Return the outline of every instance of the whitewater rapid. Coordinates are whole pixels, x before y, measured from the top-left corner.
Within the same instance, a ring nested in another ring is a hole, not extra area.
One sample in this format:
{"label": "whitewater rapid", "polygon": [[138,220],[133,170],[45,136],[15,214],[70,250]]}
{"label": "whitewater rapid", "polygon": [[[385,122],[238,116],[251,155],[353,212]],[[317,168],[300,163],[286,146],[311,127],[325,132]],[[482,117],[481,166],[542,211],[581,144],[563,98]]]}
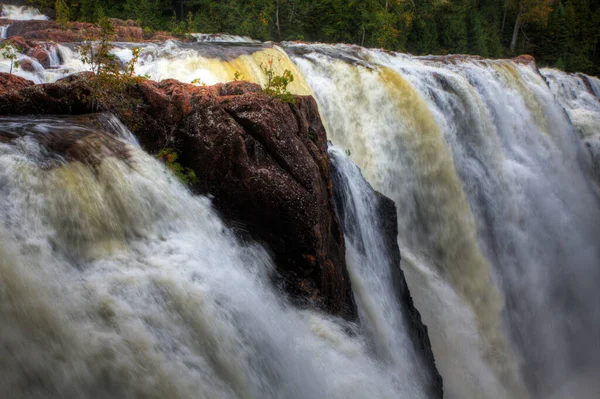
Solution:
{"label": "whitewater rapid", "polygon": [[3,4],[0,3],[1,9],[0,15],[0,19],[13,20],[49,20],[48,16],[41,13],[38,8],[27,6],[23,6]]}
{"label": "whitewater rapid", "polygon": [[12,142],[0,143],[0,318],[0,389],[9,398],[113,398],[117,397],[172,398],[420,398],[418,381],[406,379],[408,364],[389,365],[374,353],[364,336],[352,332],[356,327],[313,311],[294,309],[271,285],[272,263],[264,248],[239,242],[216,214],[207,198],[193,196],[164,166],[131,143],[126,144],[127,159],[109,155],[98,162],[65,161],[39,143],[43,136],[92,131],[76,119],[62,118],[0,118],[0,131],[14,138]]}
{"label": "whitewater rapid", "polygon": [[[266,83],[261,67],[271,58],[277,74],[288,68],[296,77],[290,88],[293,93],[315,95],[330,140],[341,150],[331,155],[351,177],[356,172],[340,152],[346,149],[373,187],[394,200],[398,208],[399,245],[410,290],[428,330],[447,398],[508,398],[595,399],[600,391],[600,291],[596,288],[600,282],[600,187],[600,84],[596,78],[542,69],[527,61],[485,60],[475,57],[417,57],[354,46],[296,43],[258,43],[245,38],[223,35],[216,37],[197,35],[198,43],[116,43],[115,55],[123,62],[130,60],[133,46],[142,49],[135,73],[159,80],[174,78],[188,83],[198,79],[206,85],[235,79],[236,75],[260,84]],[[326,361],[337,361],[346,378],[336,374],[327,392],[368,397],[402,393],[400,397],[422,397],[427,378],[409,346],[400,315],[389,313],[396,305],[389,290],[377,290],[386,285],[385,269],[376,269],[387,261],[375,251],[360,252],[350,237],[347,258],[364,329],[355,339],[344,335],[337,324],[326,319],[327,331],[336,330],[334,341],[355,354],[360,367],[340,365],[348,360],[324,344]],[[37,82],[50,82],[87,68],[79,58],[76,44],[59,44],[56,50],[59,63],[51,68],[16,73]],[[355,209],[357,224],[369,231],[368,199]],[[281,367],[315,367],[313,363],[303,363],[309,354]],[[312,342],[314,333],[303,318],[301,332]],[[374,377],[363,389],[381,385],[382,392],[359,390],[363,380]],[[363,245],[376,247],[378,238],[365,234]],[[303,370],[318,382],[323,369]],[[356,196],[362,184],[356,176],[350,191]],[[290,373],[291,385],[302,385],[307,381]],[[285,390],[287,397],[307,397],[316,391],[302,391],[295,396]],[[375,348],[376,356],[364,354],[366,348]],[[310,313],[310,317],[324,323],[321,316]],[[6,61],[0,61],[0,69],[8,70]],[[290,331],[277,326],[283,337]],[[251,384],[255,392],[265,393]]]}

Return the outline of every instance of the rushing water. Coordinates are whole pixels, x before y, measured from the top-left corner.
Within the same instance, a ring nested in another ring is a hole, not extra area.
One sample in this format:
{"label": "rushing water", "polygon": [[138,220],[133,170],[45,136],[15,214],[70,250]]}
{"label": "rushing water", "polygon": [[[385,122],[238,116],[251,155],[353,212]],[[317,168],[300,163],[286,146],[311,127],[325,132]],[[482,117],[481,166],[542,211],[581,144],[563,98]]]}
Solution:
{"label": "rushing water", "polygon": [[[584,374],[589,385],[598,379],[599,294],[595,287],[600,280],[599,260],[600,204],[594,183],[590,179],[590,161],[568,119],[543,79],[533,67],[506,61],[457,60],[451,63],[432,58],[418,58],[345,46],[293,45],[287,48],[317,97],[331,141],[350,151],[373,185],[396,201],[399,209],[400,240],[409,287],[429,329],[437,364],[444,378],[446,393],[451,397],[523,397],[528,390],[536,397],[547,397]],[[596,394],[589,388],[586,398]]]}
{"label": "rushing water", "polygon": [[542,72],[548,81],[552,91],[560,103],[565,109],[592,156],[595,173],[600,179],[600,79],[580,74],[566,74],[556,70],[550,69],[543,69]]}
{"label": "rushing water", "polygon": [[34,7],[13,5],[1,4],[1,8],[0,19],[15,20],[48,20],[49,18]]}
{"label": "rushing water", "polygon": [[333,183],[336,206],[344,231],[346,242],[347,264],[357,304],[363,332],[374,346],[375,351],[390,367],[400,371],[396,377],[400,380],[399,385],[405,388],[401,397],[412,398],[420,398],[433,397],[434,393],[430,389],[435,380],[431,369],[433,365],[425,365],[426,360],[417,350],[419,343],[414,339],[417,334],[410,334],[411,328],[407,310],[398,299],[404,287],[399,284],[397,273],[399,267],[388,244],[380,210],[381,200],[362,175],[360,169],[345,155],[343,151],[332,146],[329,150],[333,171]]}
{"label": "rushing water", "polygon": [[76,131],[89,133],[90,129],[69,119],[1,118],[0,132],[14,141],[0,144],[0,318],[0,387],[3,397],[18,398],[320,398],[418,398],[418,382],[406,380],[408,364],[389,365],[374,354],[361,335],[349,336],[346,330],[354,328],[315,312],[296,310],[270,288],[271,261],[262,248],[240,244],[211,208],[209,199],[192,196],[165,167],[136,147],[128,145],[128,160],[106,157],[97,164],[61,161],[39,142],[43,137]]}
{"label": "rushing water", "polygon": [[[371,184],[396,202],[402,264],[416,305],[429,329],[432,346],[447,398],[509,398],[594,399],[600,391],[600,243],[600,82],[596,78],[574,75],[505,60],[417,57],[352,46],[296,43],[264,44],[237,37],[198,35],[199,43],[116,44],[115,54],[126,63],[134,46],[143,48],[135,71],[157,80],[174,78],[187,82],[198,79],[207,84],[233,80],[237,71],[247,80],[265,84],[261,65],[273,58],[276,74],[288,68],[295,75],[292,92],[315,95],[330,139],[339,148],[348,150]],[[299,312],[284,305],[268,287],[269,262],[260,249],[241,247],[223,228],[206,200],[193,198],[163,175],[159,166],[133,148],[134,167],[108,159],[106,181],[81,182],[85,168],[66,166],[43,173],[45,182],[72,194],[67,201],[77,201],[77,195],[110,204],[129,203],[103,211],[101,229],[84,212],[83,205],[55,204],[31,164],[41,150],[25,137],[19,146],[4,146],[5,179],[18,189],[6,195],[1,209],[25,213],[23,226],[16,223],[4,225],[3,268],[8,270],[19,264],[32,265],[18,281],[44,293],[39,299],[26,298],[25,306],[47,309],[50,297],[62,300],[44,320],[67,320],[64,334],[75,343],[64,365],[89,364],[107,353],[125,352],[121,370],[74,368],[61,382],[63,389],[91,389],[103,375],[118,390],[125,378],[141,382],[144,365],[153,358],[151,383],[165,382],[182,397],[196,389],[210,397],[387,397],[424,397],[428,377],[411,347],[402,316],[386,276],[390,260],[381,254],[369,192],[354,165],[338,149],[332,152],[356,225],[347,236],[348,264],[361,318],[361,330],[355,338],[348,337],[337,323],[314,313]],[[106,228],[119,239],[102,238],[97,245],[86,244],[96,256],[69,258],[75,244],[53,236],[60,220],[44,221],[55,207],[82,209],[79,226],[93,226],[89,236],[104,237]],[[37,82],[49,82],[84,69],[74,44],[58,45],[56,66],[17,73]],[[127,326],[96,320],[92,310],[104,296],[122,312],[113,317]],[[50,345],[38,354],[19,354],[31,365],[53,366],[61,361]],[[147,353],[129,338],[139,328]],[[78,310],[70,300],[80,294],[87,302]],[[15,323],[46,323],[35,318],[23,320],[14,312]],[[113,213],[126,215],[133,225],[124,227]],[[155,281],[159,276],[173,282],[166,291]],[[40,198],[18,197],[30,189],[42,194]],[[206,346],[193,341],[197,334],[207,334]],[[158,327],[147,325],[144,317],[157,318]],[[69,184],[53,176],[63,169]],[[209,257],[213,251],[228,254],[225,259]],[[32,273],[43,265],[49,276]],[[42,243],[30,251],[27,239]],[[67,280],[74,287],[58,295]],[[225,333],[223,349],[215,338]],[[228,355],[239,356],[239,362],[229,363]],[[45,229],[28,231],[28,223]],[[90,193],[74,194],[89,185]],[[122,194],[106,189],[114,184]]]}

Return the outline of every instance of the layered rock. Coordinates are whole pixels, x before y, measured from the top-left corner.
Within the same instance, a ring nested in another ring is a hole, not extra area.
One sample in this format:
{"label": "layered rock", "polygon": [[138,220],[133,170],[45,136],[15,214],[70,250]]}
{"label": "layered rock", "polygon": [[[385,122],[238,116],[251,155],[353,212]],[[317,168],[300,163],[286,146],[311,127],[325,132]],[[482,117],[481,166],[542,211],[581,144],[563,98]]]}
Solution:
{"label": "layered rock", "polygon": [[[101,129],[102,126],[96,114],[79,116],[69,116],[68,120],[58,117],[51,121],[58,123],[60,127],[49,130],[44,127],[36,132],[34,128],[26,134],[33,136],[35,140],[45,150],[35,161],[39,163],[41,168],[50,168],[61,165],[65,162],[80,162],[92,168],[96,168],[106,157],[115,157],[127,161],[129,157],[129,151],[126,143],[114,136],[106,133]],[[12,129],[0,130],[0,142],[10,142],[20,136],[19,129]],[[20,126],[28,124],[32,121],[26,117],[13,117],[11,122]]]}
{"label": "layered rock", "polygon": [[132,128],[144,148],[152,153],[168,146],[178,152],[182,164],[193,169],[201,181],[192,188],[197,192],[214,196],[215,205],[240,231],[264,243],[272,251],[279,275],[277,281],[296,301],[305,305],[318,306],[333,314],[352,319],[357,317],[346,266],[343,235],[333,208],[329,159],[327,155],[325,132],[313,97],[297,96],[293,105],[262,94],[259,86],[244,82],[234,82],[207,87],[200,87],[169,80],[158,83],[143,79],[122,92],[100,102],[91,101],[93,92],[90,82],[94,75],[84,73],[61,80],[53,84],[35,85],[21,78],[0,74],[0,114],[83,114],[105,109],[113,111]]}
{"label": "layered rock", "polygon": [[[7,21],[10,25],[7,32],[9,38],[15,36],[23,37],[27,40],[50,41],[62,43],[71,42],[80,42],[88,40],[97,40],[100,33],[100,29],[98,25],[90,23],[80,22],[70,22],[67,28],[61,26],[58,22],[50,20],[26,20],[22,21]],[[118,19],[111,19],[116,32],[116,41],[137,42],[141,42],[151,40],[158,40],[162,41],[176,38],[165,32],[159,32],[147,33],[132,20],[125,21]]]}

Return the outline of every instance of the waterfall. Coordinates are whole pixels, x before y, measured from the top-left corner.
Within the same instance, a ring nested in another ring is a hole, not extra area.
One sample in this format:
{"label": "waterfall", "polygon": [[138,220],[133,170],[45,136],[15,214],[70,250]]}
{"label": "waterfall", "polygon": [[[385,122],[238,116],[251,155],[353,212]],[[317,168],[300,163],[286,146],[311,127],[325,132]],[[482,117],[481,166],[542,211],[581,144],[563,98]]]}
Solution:
{"label": "waterfall", "polygon": [[209,42],[216,43],[220,42],[227,43],[261,43],[258,41],[250,38],[246,36],[242,36],[226,34],[209,34],[195,33],[190,35],[195,38],[199,42]]}
{"label": "waterfall", "polygon": [[46,15],[42,14],[39,10],[33,7],[27,6],[21,6],[4,4],[0,4],[1,8],[0,19],[15,20],[47,20],[49,19]]}
{"label": "waterfall", "polygon": [[530,391],[534,397],[546,397],[585,372],[592,384],[598,373],[599,294],[594,287],[600,279],[598,237],[600,233],[600,205],[581,144],[571,124],[535,67],[510,62],[473,59],[446,61],[434,58],[419,58],[346,46],[292,45],[288,49],[317,97],[330,139],[340,147],[348,149],[371,183],[397,203],[399,210],[399,237],[409,287],[429,329],[437,364],[444,379],[445,392],[451,397],[523,397]]}
{"label": "waterfall", "polygon": [[[425,353],[420,353],[418,348],[429,347],[429,342],[419,342],[427,331],[416,331],[413,319],[414,309],[410,309],[407,303],[407,289],[399,266],[400,258],[389,245],[389,239],[395,240],[395,225],[390,231],[386,231],[386,223],[395,223],[395,207],[391,201],[376,193],[362,176],[360,170],[340,149],[330,146],[329,151],[332,163],[334,194],[337,209],[344,231],[347,253],[346,258],[350,277],[359,312],[362,328],[374,346],[374,351],[391,367],[398,370],[399,386],[403,387],[403,397],[440,397],[434,385],[440,383],[432,373],[435,368],[433,364],[426,364],[428,360]],[[392,212],[385,212],[386,200]]]}
{"label": "waterfall", "polygon": [[[276,74],[291,70],[295,78],[289,89],[294,93],[315,95],[330,141],[348,153],[375,189],[394,200],[398,208],[398,242],[402,255],[402,265],[414,302],[428,328],[436,364],[444,380],[446,398],[511,398],[593,399],[600,390],[600,291],[596,288],[600,282],[600,188],[596,177],[600,176],[599,81],[595,78],[542,69],[527,61],[487,60],[476,57],[418,57],[352,46],[296,43],[260,43],[228,38],[211,41],[200,38],[194,43],[116,43],[114,53],[123,63],[131,59],[133,46],[142,49],[135,72],[157,80],[173,78],[189,83],[197,79],[206,84],[233,80],[237,74],[262,86],[266,81],[260,65],[273,58]],[[286,305],[281,310],[287,327],[271,325],[270,334],[278,333],[268,350],[299,374],[271,365],[264,354],[258,360],[271,370],[264,376],[249,359],[247,365],[257,379],[268,385],[274,379],[279,381],[268,394],[252,383],[253,396],[307,397],[311,386],[331,396],[347,394],[358,397],[380,384],[383,392],[368,392],[369,398],[393,394],[420,398],[428,381],[408,340],[400,314],[390,317],[385,312],[400,305],[381,286],[389,262],[364,247],[377,247],[377,240],[363,231],[348,241],[348,262],[361,314],[361,334],[350,339],[335,322],[313,313],[299,315]],[[373,225],[369,199],[357,194],[362,187],[343,155],[333,150],[332,157],[344,170],[348,198],[354,198],[354,222],[364,230]],[[61,65],[55,70],[20,74],[39,82],[49,82],[84,69],[75,44],[59,45]],[[306,352],[281,355],[282,336],[291,332],[292,341],[307,331]],[[154,220],[185,231],[186,238],[198,233],[177,217],[167,220]],[[7,250],[17,262],[23,251],[18,240]],[[246,350],[257,350],[239,337],[230,338]],[[203,202],[188,196],[176,199],[177,204]],[[269,299],[276,302],[264,279],[259,281]],[[250,309],[247,318],[265,316],[260,309]],[[232,373],[228,365],[219,365],[219,372]],[[232,257],[227,270],[240,263]],[[87,263],[68,259],[84,269]],[[286,378],[291,378],[289,386],[281,387]],[[325,366],[344,361],[350,365]],[[229,246],[240,245],[224,237]],[[320,348],[324,351],[316,354],[312,343]],[[147,159],[136,149],[135,157]],[[184,262],[184,270],[196,268]],[[173,250],[186,258],[186,251]],[[142,255],[154,259],[163,255]]]}
{"label": "waterfall", "polygon": [[[156,398],[421,398],[399,383],[398,369],[390,368],[374,356],[362,336],[348,333],[354,327],[316,312],[292,308],[271,286],[272,264],[265,250],[255,245],[241,244],[218,217],[207,198],[192,196],[164,166],[137,148],[93,130],[75,118],[0,118],[0,223],[0,341],[0,388],[10,398],[114,398],[133,397]],[[97,158],[67,161],[52,150],[51,140],[75,134],[80,148],[90,139]],[[117,157],[98,147],[97,137],[125,148]]]}
{"label": "waterfall", "polygon": [[566,74],[554,69],[541,69],[542,73],[548,81],[551,89],[557,99],[565,109],[583,141],[590,152],[596,175],[600,178],[600,79],[580,74]]}

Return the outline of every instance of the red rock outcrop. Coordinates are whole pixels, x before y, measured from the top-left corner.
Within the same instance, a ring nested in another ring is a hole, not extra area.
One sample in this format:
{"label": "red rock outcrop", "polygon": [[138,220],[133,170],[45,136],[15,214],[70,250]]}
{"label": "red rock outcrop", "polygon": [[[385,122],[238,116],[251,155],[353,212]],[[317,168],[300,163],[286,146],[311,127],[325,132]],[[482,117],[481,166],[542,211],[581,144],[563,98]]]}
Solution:
{"label": "red rock outcrop", "polygon": [[[308,96],[297,96],[294,105],[263,95],[259,86],[245,82],[234,82],[207,87],[200,87],[169,80],[158,83],[143,79],[120,96],[99,105],[99,109],[108,109],[118,114],[123,121],[130,124],[143,147],[151,153],[167,147],[174,148],[179,154],[182,165],[192,168],[201,181],[192,188],[197,192],[214,196],[214,204],[234,226],[239,226],[240,235],[248,234],[267,245],[272,252],[280,276],[275,279],[297,302],[319,306],[333,314],[352,319],[357,315],[345,262],[344,238],[333,208],[329,159],[327,155],[325,130],[320,120],[315,100]],[[6,88],[0,88],[0,114],[83,114],[92,112],[92,101],[84,101],[90,97],[92,73],[71,76],[52,84],[35,85],[0,73],[0,83],[7,82]]]}
{"label": "red rock outcrop", "polygon": [[[20,36],[27,40],[46,41],[51,41],[60,43],[73,42],[80,42],[88,40],[94,40],[99,36],[100,28],[96,24],[81,22],[71,22],[67,28],[63,27],[55,21],[49,20],[27,20],[23,21],[11,21],[10,26],[7,33],[9,38],[15,36]],[[145,35],[144,30],[131,20],[124,21],[119,19],[111,19],[116,31],[116,41],[137,42],[150,41],[157,40],[162,41],[176,38],[164,32],[157,32]]]}
{"label": "red rock outcrop", "polygon": [[[17,76],[12,74],[0,73],[0,97],[5,98],[10,98],[22,89],[29,87],[34,85],[34,83],[26,79]],[[3,114],[1,111],[0,115]]]}

